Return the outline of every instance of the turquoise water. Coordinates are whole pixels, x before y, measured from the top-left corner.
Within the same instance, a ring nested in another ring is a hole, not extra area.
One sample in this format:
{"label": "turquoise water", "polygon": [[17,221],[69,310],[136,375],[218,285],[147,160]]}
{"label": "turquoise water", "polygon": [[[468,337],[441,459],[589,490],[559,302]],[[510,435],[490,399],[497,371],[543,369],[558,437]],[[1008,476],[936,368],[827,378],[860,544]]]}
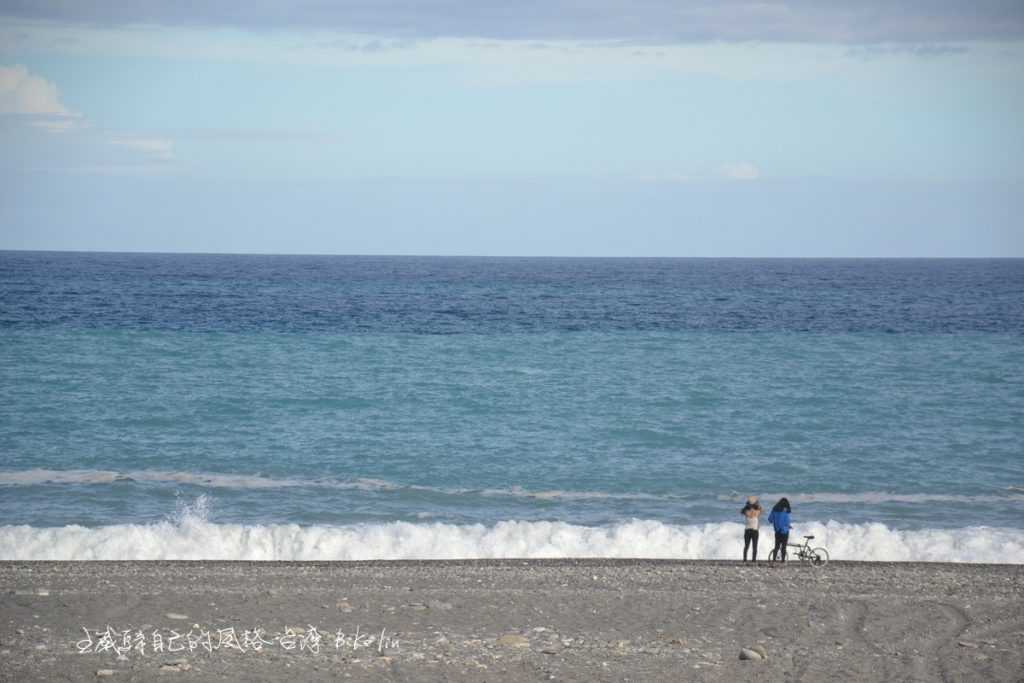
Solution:
{"label": "turquoise water", "polygon": [[[198,556],[274,558],[603,554],[673,556],[728,556],[742,498],[789,496],[798,528],[816,529],[850,557],[1024,561],[1024,263],[1017,261],[854,261],[367,259],[28,254],[1,253],[0,377],[6,398],[0,406],[0,555],[45,557],[170,556],[176,543],[207,547]],[[140,537],[137,551],[120,547],[127,530]]]}

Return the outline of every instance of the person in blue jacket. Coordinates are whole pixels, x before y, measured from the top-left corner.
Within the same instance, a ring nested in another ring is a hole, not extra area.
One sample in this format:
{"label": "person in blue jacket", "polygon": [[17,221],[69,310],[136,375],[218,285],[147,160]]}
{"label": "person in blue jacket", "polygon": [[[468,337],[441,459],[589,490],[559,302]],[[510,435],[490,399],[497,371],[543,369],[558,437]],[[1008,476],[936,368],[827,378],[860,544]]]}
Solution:
{"label": "person in blue jacket", "polygon": [[773,526],[775,534],[775,545],[772,554],[775,559],[785,562],[787,549],[788,538],[791,526],[790,518],[791,512],[790,504],[787,498],[783,497],[776,504],[773,508],[768,518],[769,523]]}

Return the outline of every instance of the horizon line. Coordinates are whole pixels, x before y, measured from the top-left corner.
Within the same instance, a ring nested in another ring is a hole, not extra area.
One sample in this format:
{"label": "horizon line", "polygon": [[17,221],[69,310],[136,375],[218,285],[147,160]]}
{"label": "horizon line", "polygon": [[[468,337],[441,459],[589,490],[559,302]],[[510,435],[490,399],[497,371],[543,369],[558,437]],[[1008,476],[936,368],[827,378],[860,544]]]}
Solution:
{"label": "horizon line", "polygon": [[384,253],[268,252],[193,251],[74,249],[36,249],[0,247],[0,253],[71,254],[175,256],[244,256],[346,258],[409,258],[476,259],[559,259],[600,260],[796,260],[1023,260],[1024,255],[998,256],[994,255],[954,256],[898,255],[900,256],[838,255],[789,256],[785,255],[755,256],[720,255],[716,256],[702,255],[558,255],[502,254]]}

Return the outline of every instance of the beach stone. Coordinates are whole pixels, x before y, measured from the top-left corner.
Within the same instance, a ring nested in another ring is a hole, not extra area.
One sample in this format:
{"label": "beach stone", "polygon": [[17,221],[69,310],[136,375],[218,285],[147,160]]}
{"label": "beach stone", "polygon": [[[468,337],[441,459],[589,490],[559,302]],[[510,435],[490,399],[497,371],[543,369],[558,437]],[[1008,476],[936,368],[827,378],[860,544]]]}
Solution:
{"label": "beach stone", "polygon": [[353,608],[351,604],[346,600],[339,600],[336,604],[336,608],[343,612],[348,613],[352,612]]}
{"label": "beach stone", "polygon": [[761,644],[758,644],[751,648],[751,649],[761,655],[763,659],[768,659],[768,654],[765,646]]}
{"label": "beach stone", "polygon": [[978,648],[979,646],[978,644],[970,641],[959,641],[958,644],[960,647],[969,648]]}
{"label": "beach stone", "polygon": [[115,675],[115,671],[111,669],[100,669],[96,671],[96,677],[109,677]]}
{"label": "beach stone", "polygon": [[519,648],[529,647],[529,640],[524,636],[516,634],[505,634],[496,640],[497,646]]}
{"label": "beach stone", "polygon": [[762,655],[754,649],[742,648],[739,654],[739,659],[742,660],[758,661],[762,661],[763,659]]}
{"label": "beach stone", "polygon": [[428,607],[433,610],[449,610],[453,609],[453,605],[450,603],[441,600],[433,599],[427,602]]}
{"label": "beach stone", "polygon": [[174,620],[186,620],[190,618],[186,615],[178,613],[170,612],[165,614],[166,618]]}

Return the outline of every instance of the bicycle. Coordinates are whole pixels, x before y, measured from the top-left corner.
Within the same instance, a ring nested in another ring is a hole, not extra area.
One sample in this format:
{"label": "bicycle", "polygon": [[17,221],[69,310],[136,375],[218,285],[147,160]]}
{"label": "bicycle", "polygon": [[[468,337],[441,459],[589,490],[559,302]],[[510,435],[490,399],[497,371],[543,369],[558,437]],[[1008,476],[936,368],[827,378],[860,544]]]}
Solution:
{"label": "bicycle", "polygon": [[[805,539],[803,544],[795,544],[787,543],[787,546],[796,549],[795,556],[799,561],[808,562],[815,567],[820,567],[825,565],[829,560],[829,553],[825,548],[821,547],[810,548],[810,540],[816,538],[812,535],[802,537]],[[774,547],[769,554],[769,561],[776,561],[777,557]]]}

